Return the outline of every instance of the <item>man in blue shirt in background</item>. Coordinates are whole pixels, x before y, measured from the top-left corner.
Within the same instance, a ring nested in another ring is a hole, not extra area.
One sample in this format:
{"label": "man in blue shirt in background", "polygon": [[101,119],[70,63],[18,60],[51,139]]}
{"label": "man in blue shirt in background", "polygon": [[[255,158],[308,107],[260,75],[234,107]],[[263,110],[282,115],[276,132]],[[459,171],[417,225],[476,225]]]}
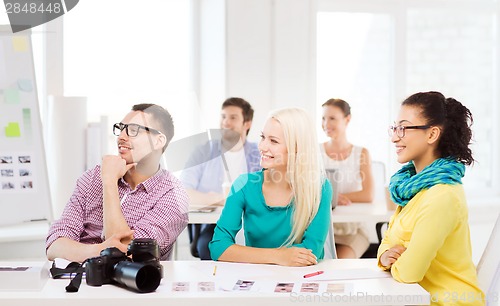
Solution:
{"label": "man in blue shirt in background", "polygon": [[[196,149],[190,157],[188,165],[197,165],[184,170],[181,174],[181,180],[188,193],[191,205],[196,207],[214,205],[224,205],[226,195],[222,185],[228,186],[241,174],[260,170],[260,154],[256,143],[248,142],[247,138],[252,122],[254,111],[249,103],[241,98],[232,97],[225,100],[222,105],[220,121],[221,135],[220,139],[213,139]],[[204,224],[200,225],[189,225],[190,231],[191,248],[193,255],[197,255],[203,260],[211,260],[208,244],[211,240],[215,229],[215,224]]]}

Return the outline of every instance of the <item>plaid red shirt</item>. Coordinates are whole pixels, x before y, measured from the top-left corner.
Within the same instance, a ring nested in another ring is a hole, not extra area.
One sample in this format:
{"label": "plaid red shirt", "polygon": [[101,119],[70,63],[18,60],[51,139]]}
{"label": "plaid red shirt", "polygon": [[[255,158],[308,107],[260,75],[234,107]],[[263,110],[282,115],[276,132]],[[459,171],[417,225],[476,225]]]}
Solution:
{"label": "plaid red shirt", "polygon": [[[170,258],[174,242],[186,226],[188,221],[188,196],[178,179],[166,170],[160,169],[157,173],[142,183],[137,185],[135,190],[131,190],[130,185],[121,178],[118,182],[118,188],[123,214],[129,226],[134,232],[134,238],[151,238],[156,239],[160,247],[162,261]],[[53,222],[49,230],[46,242],[46,249],[59,237],[64,237],[87,244],[95,244],[103,242],[101,237],[103,233],[103,190],[99,165],[84,173],[77,181],[76,187],[59,220]]]}

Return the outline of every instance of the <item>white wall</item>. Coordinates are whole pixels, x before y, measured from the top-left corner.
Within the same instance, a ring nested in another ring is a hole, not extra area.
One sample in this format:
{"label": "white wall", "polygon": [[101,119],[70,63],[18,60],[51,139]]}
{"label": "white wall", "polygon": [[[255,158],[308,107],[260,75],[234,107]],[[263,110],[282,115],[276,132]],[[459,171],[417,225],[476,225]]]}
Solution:
{"label": "white wall", "polygon": [[[235,96],[244,98],[250,102],[255,110],[254,122],[249,137],[251,141],[256,141],[269,111],[277,108],[295,106],[304,108],[314,115],[314,65],[311,61],[314,53],[314,42],[311,29],[316,22],[310,17],[315,15],[311,13],[314,8],[314,1],[292,0],[234,0],[228,1],[210,0],[217,8],[200,5],[201,24],[200,29],[200,79],[199,88],[201,104],[211,118],[206,120],[211,127],[218,127],[218,122],[220,105],[226,97]],[[221,20],[215,18],[224,10],[225,21],[224,42],[220,41]],[[223,83],[224,97],[213,86],[219,86]],[[215,23],[215,28],[207,28],[209,23],[213,25],[209,20]],[[224,73],[220,72],[221,66],[225,69]],[[221,60],[221,54],[226,56]]]}
{"label": "white wall", "polygon": [[[238,96],[245,98],[254,106],[255,112],[254,122],[249,137],[251,141],[256,141],[269,111],[276,108],[295,106],[305,108],[316,119],[315,48],[316,44],[315,35],[317,1],[297,0],[218,0],[219,11],[225,9],[225,42],[216,41],[219,46],[224,45],[225,58],[221,61],[220,54],[214,58],[216,63],[225,67],[225,76],[219,73],[214,76],[221,79],[225,85],[225,97]],[[473,198],[469,199],[471,222],[471,235],[473,243],[473,258],[476,263],[479,259],[500,208],[497,199],[484,201]],[[407,96],[406,79],[407,72],[404,64],[407,59],[396,54],[395,63],[396,78],[394,92],[394,98],[398,99]],[[216,109],[211,113],[211,127],[218,126],[218,112],[222,99],[214,99],[209,95],[201,95],[201,104],[208,109]],[[201,92],[211,87],[214,75],[203,74],[200,83]],[[204,49],[200,48],[203,68],[203,61],[210,61],[209,57],[203,57]],[[403,42],[407,34],[396,31]],[[409,80],[414,89],[418,80]],[[395,54],[401,48],[407,48],[403,45],[396,46]],[[419,67],[413,60],[410,68]],[[429,80],[420,80],[427,85]],[[226,2],[223,8],[220,1]],[[398,25],[406,21],[399,20]],[[202,7],[201,13],[206,12]]]}
{"label": "white wall", "polygon": [[263,123],[263,119],[273,106],[272,87],[273,80],[272,75],[272,19],[272,2],[265,0],[248,1],[244,0],[226,1],[227,16],[226,39],[226,96],[241,96],[251,103],[255,111],[253,127],[249,136],[251,140],[256,140]]}
{"label": "white wall", "polygon": [[226,99],[225,86],[226,73],[225,69],[226,65],[225,60],[226,37],[225,32],[226,23],[225,12],[225,0],[194,0],[194,7],[196,13],[194,21],[195,25],[194,36],[194,48],[196,53],[194,59],[194,76],[196,83],[194,87],[198,94],[198,102],[201,110],[200,131],[204,131],[206,127],[218,127],[218,120],[220,116],[220,105]]}

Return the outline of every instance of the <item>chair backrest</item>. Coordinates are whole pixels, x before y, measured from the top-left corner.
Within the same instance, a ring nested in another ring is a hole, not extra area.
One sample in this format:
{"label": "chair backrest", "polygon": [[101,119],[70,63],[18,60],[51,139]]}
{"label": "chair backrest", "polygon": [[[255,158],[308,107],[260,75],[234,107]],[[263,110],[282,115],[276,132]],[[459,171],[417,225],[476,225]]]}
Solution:
{"label": "chair backrest", "polygon": [[246,244],[244,233],[244,230],[243,225],[242,227],[238,233],[236,234],[235,239],[235,243],[239,245],[245,246]]}
{"label": "chair backrest", "polygon": [[500,214],[497,219],[485,249],[477,266],[477,273],[479,285],[490,300],[491,301],[487,301],[487,305],[497,305],[494,300],[494,292],[498,292],[498,287],[500,287],[500,258],[499,254],[500,246]]}
{"label": "chair backrest", "polygon": [[331,222],[324,246],[324,259],[337,259],[336,249],[335,245],[334,236],[333,223]]}
{"label": "chair backrest", "polygon": [[330,182],[332,189],[332,195],[331,208],[333,209],[337,206],[338,200],[338,196],[339,192],[338,191],[339,173],[337,169],[325,169],[326,174],[328,179]]}
{"label": "chair backrest", "polygon": [[384,210],[386,207],[386,197],[385,192],[386,184],[386,173],[385,164],[380,161],[372,161],[372,174],[374,182],[374,199],[373,203],[380,204],[384,203]]}

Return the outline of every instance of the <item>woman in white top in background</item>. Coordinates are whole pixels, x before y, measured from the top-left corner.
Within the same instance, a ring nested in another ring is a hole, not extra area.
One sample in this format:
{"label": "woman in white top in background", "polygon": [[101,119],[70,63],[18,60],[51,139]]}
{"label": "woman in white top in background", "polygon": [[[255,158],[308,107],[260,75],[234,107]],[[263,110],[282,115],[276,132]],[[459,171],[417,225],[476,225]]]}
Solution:
{"label": "woman in white top in background", "polygon": [[[342,99],[330,99],[323,104],[322,128],[330,140],[320,145],[321,150],[324,163],[326,169],[338,169],[336,174],[338,193],[338,205],[350,205],[356,202],[372,202],[374,191],[372,174],[371,169],[371,161],[368,150],[365,148],[353,145],[347,139],[346,130],[351,118],[350,105]],[[366,231],[360,223],[336,223],[334,226],[335,239],[337,254],[338,258],[359,258],[367,249],[369,245],[368,237]]]}

